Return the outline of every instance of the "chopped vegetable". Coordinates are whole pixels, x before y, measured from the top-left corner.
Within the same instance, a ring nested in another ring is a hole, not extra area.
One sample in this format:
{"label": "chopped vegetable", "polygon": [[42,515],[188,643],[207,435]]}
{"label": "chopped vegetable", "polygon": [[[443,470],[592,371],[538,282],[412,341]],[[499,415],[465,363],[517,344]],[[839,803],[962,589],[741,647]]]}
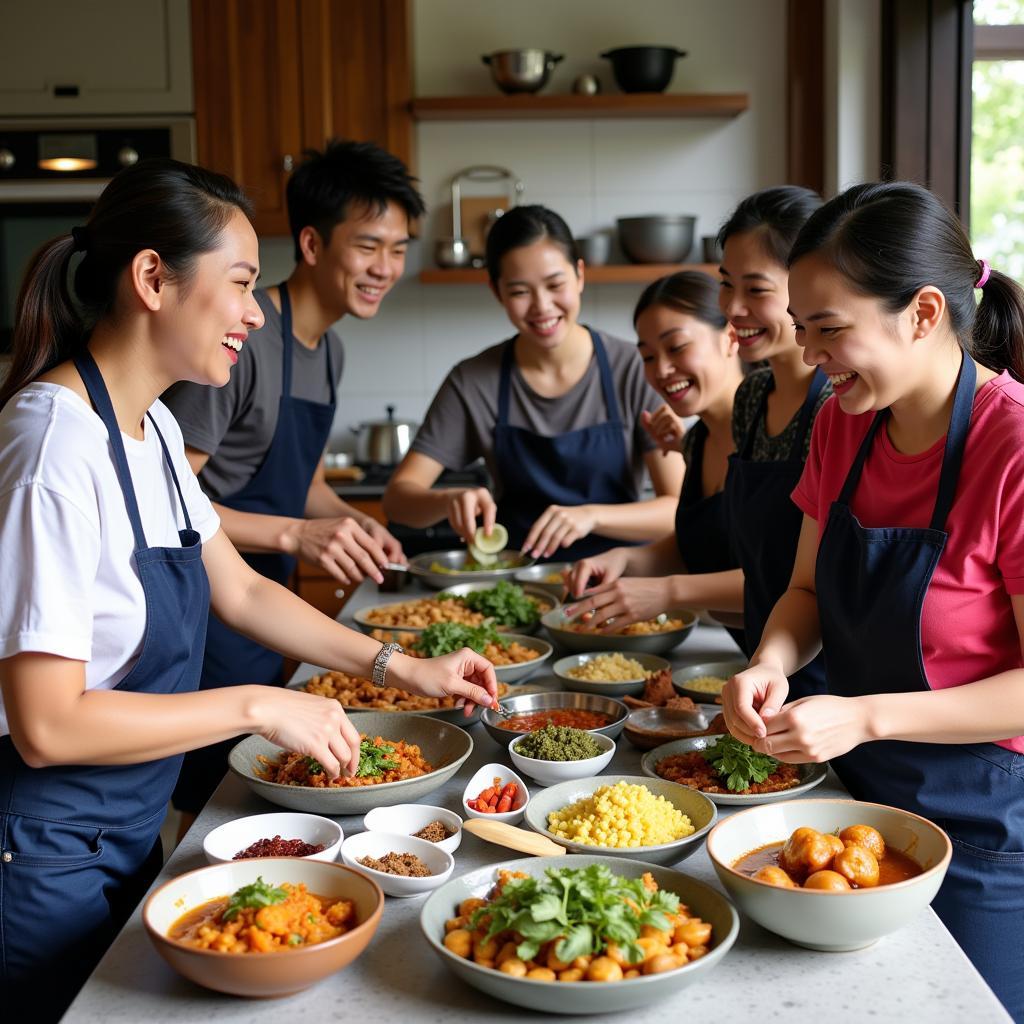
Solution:
{"label": "chopped vegetable", "polygon": [[372,739],[362,738],[360,746],[359,764],[356,773],[357,777],[379,776],[390,770],[398,768],[399,764],[398,760],[392,757],[395,752],[395,747],[384,743],[378,745]]}
{"label": "chopped vegetable", "polygon": [[324,768],[316,759],[308,755],[305,760],[310,775],[319,775],[324,774]]}
{"label": "chopped vegetable", "polygon": [[415,642],[411,644],[411,648],[429,657],[434,657],[450,653],[466,646],[482,654],[489,643],[504,648],[508,643],[497,631],[493,624],[488,623],[475,627],[471,627],[454,623],[436,623],[426,628]]}
{"label": "chopped vegetable", "polygon": [[230,896],[228,905],[222,916],[223,921],[228,922],[238,915],[243,909],[252,908],[261,908],[283,902],[287,899],[288,893],[283,889],[273,887],[263,881],[262,877],[258,876],[255,882],[240,888]]}
{"label": "chopped vegetable", "polygon": [[730,735],[723,735],[712,745],[699,752],[726,780],[727,788],[734,792],[742,792],[749,788],[752,782],[761,783],[779,768],[780,762],[771,756],[762,754]]}
{"label": "chopped vegetable", "polygon": [[526,595],[521,586],[500,580],[494,587],[484,590],[471,592],[461,596],[440,594],[441,600],[456,600],[472,610],[488,616],[497,626],[529,626],[538,621],[540,613],[538,603]]}
{"label": "chopped vegetable", "polygon": [[513,781],[502,786],[501,777],[494,777],[492,786],[486,788],[474,799],[466,800],[467,806],[480,813],[505,813],[514,809],[515,800],[518,794],[518,786]]}

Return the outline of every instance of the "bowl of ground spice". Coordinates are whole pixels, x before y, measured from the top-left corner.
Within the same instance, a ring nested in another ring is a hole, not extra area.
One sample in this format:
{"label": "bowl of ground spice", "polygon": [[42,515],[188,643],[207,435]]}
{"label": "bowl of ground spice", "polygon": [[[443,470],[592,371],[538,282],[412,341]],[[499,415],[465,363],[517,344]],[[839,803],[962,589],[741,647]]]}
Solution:
{"label": "bowl of ground spice", "polygon": [[399,897],[417,896],[433,890],[449,879],[454,867],[454,860],[451,854],[430,841],[398,833],[368,831],[348,837],[342,845],[341,854],[343,863],[369,876],[387,895]]}
{"label": "bowl of ground spice", "polygon": [[331,819],[317,815],[294,812],[276,812],[249,816],[227,822],[209,832],[203,839],[204,852],[209,863],[216,864],[259,857],[302,857],[316,860],[333,861],[337,859],[344,837],[342,827]]}
{"label": "bowl of ground spice", "polygon": [[366,830],[411,836],[431,842],[452,855],[462,842],[462,819],[458,814],[443,807],[421,804],[399,804],[393,806],[375,808],[364,816],[363,825]]}
{"label": "bowl of ground spice", "polygon": [[609,764],[616,750],[616,742],[605,735],[571,727],[547,725],[510,741],[509,752],[514,766],[520,771],[545,786],[571,780],[595,776]]}

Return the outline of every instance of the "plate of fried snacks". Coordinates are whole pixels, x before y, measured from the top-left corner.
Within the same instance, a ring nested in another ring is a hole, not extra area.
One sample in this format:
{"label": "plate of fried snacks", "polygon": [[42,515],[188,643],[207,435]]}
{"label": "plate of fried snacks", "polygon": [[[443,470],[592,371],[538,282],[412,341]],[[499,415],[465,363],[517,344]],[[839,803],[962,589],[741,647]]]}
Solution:
{"label": "plate of fried snacks", "polygon": [[473,750],[473,741],[464,729],[433,717],[377,712],[353,713],[350,718],[362,737],[359,765],[355,776],[330,779],[316,759],[281,748],[254,734],[239,742],[229,754],[229,768],[258,794],[272,803],[290,809],[328,815],[364,814],[375,807],[414,802],[437,789],[458,770]]}

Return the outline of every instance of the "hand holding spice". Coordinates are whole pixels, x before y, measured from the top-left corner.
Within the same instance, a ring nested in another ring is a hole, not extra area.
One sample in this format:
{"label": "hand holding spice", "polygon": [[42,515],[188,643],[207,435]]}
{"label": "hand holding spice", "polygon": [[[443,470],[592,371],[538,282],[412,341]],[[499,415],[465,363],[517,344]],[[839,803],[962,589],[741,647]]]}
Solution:
{"label": "hand holding spice", "polygon": [[604,750],[592,734],[587,731],[564,726],[554,726],[549,724],[528,734],[512,748],[519,755],[540,760],[559,761],[578,761],[599,756]]}
{"label": "hand holding spice", "polygon": [[468,807],[480,813],[506,813],[515,809],[515,805],[518,794],[518,784],[511,782],[503,786],[500,777],[493,777],[492,785],[482,791],[477,798],[466,801]]}

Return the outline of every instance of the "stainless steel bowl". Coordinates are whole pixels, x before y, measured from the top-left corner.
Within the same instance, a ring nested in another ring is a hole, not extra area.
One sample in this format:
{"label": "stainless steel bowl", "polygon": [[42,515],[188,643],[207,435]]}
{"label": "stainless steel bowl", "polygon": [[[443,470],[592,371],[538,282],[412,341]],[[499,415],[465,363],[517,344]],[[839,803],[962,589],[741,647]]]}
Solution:
{"label": "stainless steel bowl", "polygon": [[678,263],[684,261],[692,250],[696,217],[688,215],[653,215],[637,217],[617,218],[620,245],[627,258],[635,263]]}
{"label": "stainless steel bowl", "polygon": [[[512,580],[517,572],[534,564],[536,560],[519,551],[507,550],[499,555],[499,560],[513,559],[515,564],[499,569],[463,570],[469,558],[468,550],[455,550],[426,552],[411,559],[407,571],[432,589],[443,590],[458,584],[492,581],[506,579]],[[442,567],[442,572],[430,567],[436,564]]]}
{"label": "stainless steel bowl", "polygon": [[[593,711],[609,715],[613,718],[609,725],[589,731],[598,732],[614,739],[620,734],[630,711],[623,703],[610,697],[581,693],[550,691],[503,698],[499,703],[506,711],[516,714],[568,709]],[[509,742],[517,734],[510,730],[500,728],[498,723],[502,718],[492,708],[483,709],[480,719],[488,733],[503,749],[507,749]]]}
{"label": "stainless steel bowl", "polygon": [[590,632],[577,632],[564,628],[568,621],[560,608],[542,616],[542,623],[556,644],[570,652],[615,651],[663,654],[679,645],[690,635],[698,622],[697,614],[691,610],[675,609],[666,612],[667,617],[681,619],[684,624],[681,628],[645,635],[625,635]]}
{"label": "stainless steel bowl", "polygon": [[[533,565],[515,572],[514,581],[522,585],[529,584],[541,588],[560,600],[564,598],[565,588],[561,580],[561,574],[565,571],[571,569],[573,563],[563,562],[548,562]],[[554,582],[548,578],[557,575],[560,581]]]}
{"label": "stainless steel bowl", "polygon": [[482,62],[490,66],[493,80],[498,87],[507,94],[539,92],[547,83],[552,70],[556,64],[564,59],[563,55],[540,49],[527,48],[499,51],[481,57]]}
{"label": "stainless steel bowl", "polygon": [[748,665],[747,661],[737,660],[693,664],[674,671],[672,677],[673,684],[678,691],[698,703],[713,704],[720,693],[690,689],[687,685],[688,680],[704,676],[710,676],[722,678],[726,680],[746,669]]}

